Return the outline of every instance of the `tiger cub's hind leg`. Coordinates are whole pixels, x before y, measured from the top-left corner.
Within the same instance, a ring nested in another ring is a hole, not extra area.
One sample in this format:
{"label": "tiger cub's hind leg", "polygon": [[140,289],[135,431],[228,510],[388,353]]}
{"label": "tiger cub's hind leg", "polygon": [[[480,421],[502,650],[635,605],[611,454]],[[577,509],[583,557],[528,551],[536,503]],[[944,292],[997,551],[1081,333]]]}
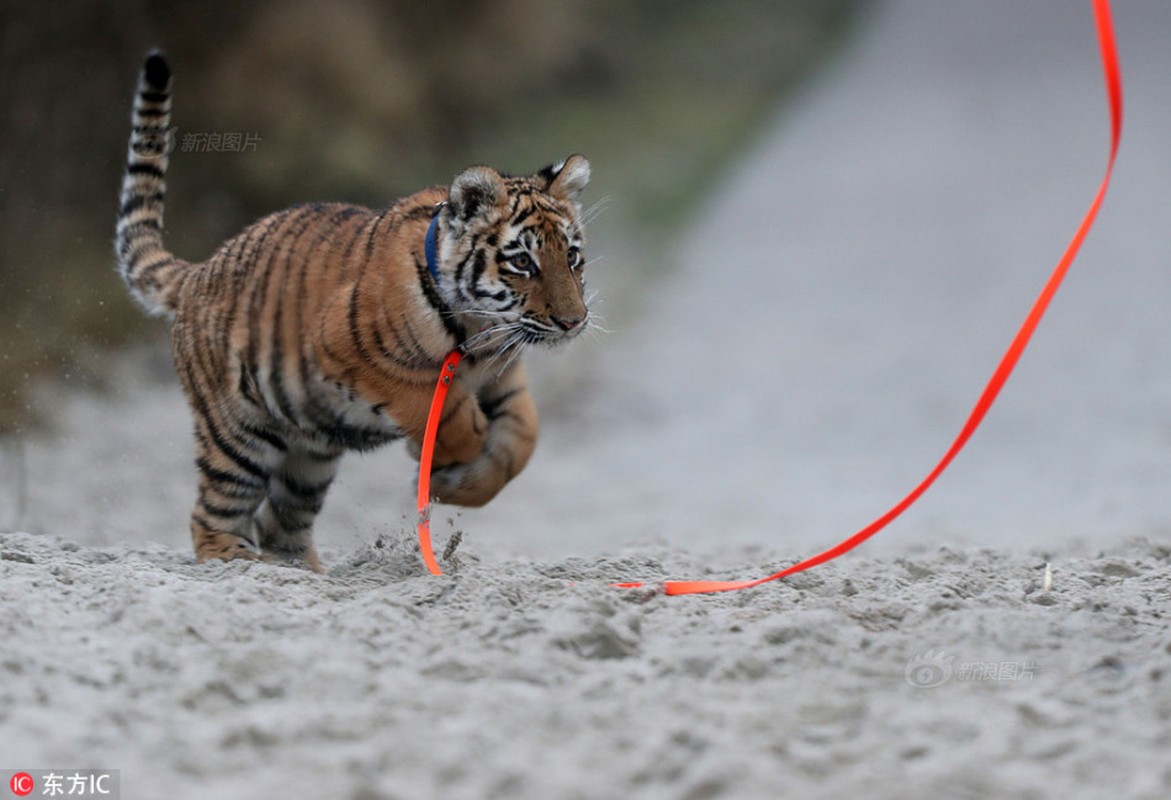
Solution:
{"label": "tiger cub's hind leg", "polygon": [[260,548],[264,558],[284,562],[302,562],[312,570],[322,572],[322,567],[312,540],[312,529],[314,521],[323,504],[326,493],[335,476],[341,454],[341,450],[317,449],[301,443],[291,443],[268,482],[267,498],[256,517]]}
{"label": "tiger cub's hind leg", "polygon": [[259,554],[254,525],[254,516],[268,490],[270,475],[285,445],[277,438],[252,435],[243,427],[230,425],[223,419],[213,419],[208,416],[197,416],[196,464],[199,471],[198,498],[190,521],[196,560],[201,563],[209,560],[256,559]]}

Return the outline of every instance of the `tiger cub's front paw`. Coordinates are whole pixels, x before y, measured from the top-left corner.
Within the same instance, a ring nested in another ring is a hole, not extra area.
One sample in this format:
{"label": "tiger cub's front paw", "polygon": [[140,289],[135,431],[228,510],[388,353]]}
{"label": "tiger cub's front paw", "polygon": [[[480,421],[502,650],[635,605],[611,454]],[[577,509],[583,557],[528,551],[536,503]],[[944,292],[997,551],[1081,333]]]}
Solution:
{"label": "tiger cub's front paw", "polygon": [[431,497],[440,503],[468,507],[479,507],[484,505],[494,497],[503,486],[503,482],[491,480],[484,468],[483,458],[471,463],[458,463],[433,470],[431,477]]}

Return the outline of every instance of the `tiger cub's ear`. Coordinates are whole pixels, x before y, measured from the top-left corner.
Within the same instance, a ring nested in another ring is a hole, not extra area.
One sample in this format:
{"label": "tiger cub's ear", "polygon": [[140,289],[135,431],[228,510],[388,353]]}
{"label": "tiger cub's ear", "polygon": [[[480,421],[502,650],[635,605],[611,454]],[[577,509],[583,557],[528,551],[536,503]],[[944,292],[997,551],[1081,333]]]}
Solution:
{"label": "tiger cub's ear", "polygon": [[502,205],[507,201],[507,191],[502,178],[497,172],[488,167],[478,166],[467,168],[456,177],[450,187],[448,204],[455,224],[462,226],[478,215],[495,206]]}
{"label": "tiger cub's ear", "polygon": [[579,196],[589,182],[591,172],[588,160],[580,154],[574,154],[559,164],[546,167],[539,172],[537,177],[545,182],[545,191],[552,196],[577,204]]}

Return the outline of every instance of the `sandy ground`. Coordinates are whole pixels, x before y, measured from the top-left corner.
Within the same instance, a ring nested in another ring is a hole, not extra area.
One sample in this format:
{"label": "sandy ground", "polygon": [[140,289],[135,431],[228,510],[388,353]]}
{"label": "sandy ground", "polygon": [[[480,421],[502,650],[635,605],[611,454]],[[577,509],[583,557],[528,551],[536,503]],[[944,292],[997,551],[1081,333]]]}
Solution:
{"label": "sandy ground", "polygon": [[[1134,542],[1097,557],[1056,559],[1051,592],[1042,591],[1043,559],[996,550],[937,549],[887,561],[859,557],[750,593],[690,599],[612,589],[603,582],[616,575],[700,574],[711,562],[674,548],[646,546],[609,558],[483,564],[466,557],[442,579],[422,574],[408,538],[380,539],[358,550],[327,553],[336,565],[325,577],[269,565],[194,566],[184,552],[156,544],[92,548],[41,535],[0,535],[1,720],[6,768],[102,766],[119,769],[125,798],[609,798],[946,797],[950,798],[1165,797],[1171,789],[1171,637],[1165,620],[1171,603],[1171,546]],[[760,553],[720,567],[750,571]]]}
{"label": "sandy ground", "polygon": [[1073,274],[986,426],[932,493],[862,552],[785,582],[727,596],[680,598],[608,588],[608,580],[756,576],[832,544],[886,509],[926,473],[951,440],[1089,201],[1105,163],[1106,119],[1089,4],[901,1],[880,7],[844,59],[802,92],[689,229],[669,281],[642,281],[638,262],[609,254],[596,275],[612,334],[536,360],[545,433],[531,468],[488,510],[438,514],[437,538],[464,533],[447,577],[426,577],[411,546],[411,464],[399,450],[347,459],[319,525],[328,575],[262,565],[194,566],[185,530],[193,483],[189,418],[168,367],[153,351],[118,366],[111,393],[63,397],[58,433],[3,449],[0,526],[31,532],[0,534],[0,769],[120,769],[124,797],[526,798],[531,797],[1167,797],[1171,787],[1171,347],[1164,332],[1171,285],[1171,160],[1167,156],[1170,5],[1154,0],[1119,3],[1116,13],[1127,95],[1126,128],[1114,188]]}

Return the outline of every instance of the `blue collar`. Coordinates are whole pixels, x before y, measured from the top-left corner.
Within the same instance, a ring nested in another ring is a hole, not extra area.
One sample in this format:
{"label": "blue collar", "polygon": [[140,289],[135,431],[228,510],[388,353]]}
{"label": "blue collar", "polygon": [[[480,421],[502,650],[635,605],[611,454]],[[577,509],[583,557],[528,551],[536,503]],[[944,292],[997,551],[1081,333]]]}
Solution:
{"label": "blue collar", "polygon": [[433,217],[427,232],[425,242],[425,255],[428,270],[434,282],[438,285],[439,281],[437,250],[437,225],[440,213],[438,209]]}

